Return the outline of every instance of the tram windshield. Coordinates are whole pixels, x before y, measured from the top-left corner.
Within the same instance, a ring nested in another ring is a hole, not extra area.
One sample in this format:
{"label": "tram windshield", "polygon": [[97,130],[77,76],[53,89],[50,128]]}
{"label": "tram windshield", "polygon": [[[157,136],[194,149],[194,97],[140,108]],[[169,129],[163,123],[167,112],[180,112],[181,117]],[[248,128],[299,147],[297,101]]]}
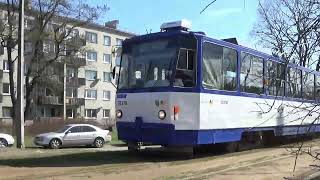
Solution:
{"label": "tram windshield", "polygon": [[[154,88],[157,87],[167,87],[171,85],[176,86],[193,87],[195,79],[193,71],[194,71],[195,57],[195,49],[196,44],[194,38],[176,37],[177,38],[164,39],[124,44],[120,71],[120,77],[118,87],[120,89]],[[174,71],[176,65],[181,66],[180,64],[186,65],[185,69],[178,68]],[[178,81],[178,79],[172,77],[174,76],[173,72],[175,71],[175,76],[183,76],[182,80]],[[194,50],[189,51],[185,49],[192,49]],[[179,59],[179,63],[175,62]]]}

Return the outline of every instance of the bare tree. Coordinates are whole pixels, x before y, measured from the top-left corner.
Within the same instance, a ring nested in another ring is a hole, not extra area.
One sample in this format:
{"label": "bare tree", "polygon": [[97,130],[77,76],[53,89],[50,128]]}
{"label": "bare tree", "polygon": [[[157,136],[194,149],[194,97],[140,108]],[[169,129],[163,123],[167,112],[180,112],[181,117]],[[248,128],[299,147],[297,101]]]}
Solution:
{"label": "bare tree", "polygon": [[289,61],[305,67],[316,67],[317,72],[320,68],[320,34],[319,36],[320,28],[320,9],[319,0],[311,1],[305,1],[287,0],[289,1],[277,0],[268,1],[259,1],[258,10],[258,21],[252,31],[253,36],[258,39],[259,44],[261,44],[265,47],[273,50],[273,53]]}
{"label": "bare tree", "polygon": [[[98,19],[100,14],[108,9],[106,5],[93,7],[80,0],[28,0],[25,11],[27,17],[25,23],[28,26],[25,31],[25,48],[31,49],[25,52],[26,61],[25,84],[26,91],[25,98],[25,116],[28,117],[33,99],[32,94],[37,86],[45,85],[49,79],[52,80],[57,73],[53,70],[53,65],[60,63],[71,63],[80,55],[85,43],[84,38],[75,33],[75,29],[92,23]],[[18,25],[18,0],[0,0],[0,8],[6,12],[6,18],[0,20],[0,43],[6,50],[9,69],[10,88],[12,105],[14,110],[16,107],[16,97],[15,86],[16,82],[14,78],[14,64],[17,58],[17,49],[18,37],[17,33]],[[17,116],[12,111],[12,117],[14,120]]]}
{"label": "bare tree", "polygon": [[[258,21],[252,31],[253,37],[257,39],[259,44],[261,44],[266,48],[272,49],[273,55],[277,56],[286,61],[285,66],[287,70],[282,72],[286,79],[287,96],[303,98],[302,102],[292,103],[284,101],[280,102],[266,103],[263,105],[269,109],[263,113],[268,113],[273,109],[281,109],[281,118],[283,122],[277,126],[283,126],[292,123],[297,123],[301,125],[295,135],[306,134],[310,132],[314,132],[316,127],[319,123],[320,115],[320,109],[318,103],[307,101],[310,100],[319,99],[318,83],[314,81],[314,74],[307,72],[302,73],[294,68],[287,67],[288,63],[293,63],[319,71],[320,69],[320,0],[311,1],[281,0],[266,1],[259,1],[258,10]],[[294,170],[296,165],[298,156],[303,152],[308,154],[320,161],[318,152],[312,151],[312,147],[305,147],[304,139],[301,139],[295,147],[288,150],[296,155]],[[283,119],[291,119],[289,122]],[[286,113],[282,109],[287,109]]]}

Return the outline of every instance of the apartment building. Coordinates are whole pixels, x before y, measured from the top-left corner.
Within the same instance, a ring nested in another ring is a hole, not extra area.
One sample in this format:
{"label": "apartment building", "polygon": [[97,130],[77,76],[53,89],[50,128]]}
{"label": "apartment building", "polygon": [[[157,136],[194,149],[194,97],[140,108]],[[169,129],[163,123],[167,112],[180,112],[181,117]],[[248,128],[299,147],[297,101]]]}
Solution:
{"label": "apartment building", "polygon": [[[113,68],[119,66],[122,41],[135,35],[135,34],[118,29],[118,21],[110,21],[104,25],[96,24],[89,24],[75,29],[72,33],[85,38],[86,43],[84,48],[86,52],[80,57],[73,60],[73,63],[56,63],[50,68],[56,76],[52,76],[44,81],[41,87],[36,87],[33,93],[32,110],[26,119],[35,120],[44,120],[58,118],[62,118],[67,120],[74,119],[78,119],[91,121],[95,121],[101,124],[110,124],[114,118],[115,114],[115,96],[116,90],[115,86],[118,75],[113,80],[111,74]],[[9,70],[6,51],[0,48],[0,123],[11,123],[11,117],[12,105],[10,97],[9,78]],[[51,49],[49,44],[44,44],[44,51]],[[25,25],[27,31],[29,23],[27,17]],[[26,41],[25,46],[25,51],[28,52],[28,47]],[[17,64],[15,64],[15,76],[17,71]],[[27,56],[25,56],[26,60],[26,66],[28,66]],[[4,12],[0,11],[0,15],[4,16]]]}

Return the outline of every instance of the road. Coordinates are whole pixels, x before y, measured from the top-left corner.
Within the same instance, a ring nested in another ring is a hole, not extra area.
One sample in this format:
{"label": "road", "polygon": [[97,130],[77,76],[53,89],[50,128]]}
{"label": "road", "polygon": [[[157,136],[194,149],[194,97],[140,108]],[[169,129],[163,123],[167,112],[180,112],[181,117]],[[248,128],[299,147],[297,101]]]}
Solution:
{"label": "road", "polygon": [[[13,148],[4,150],[0,150],[0,179],[93,179],[170,179],[278,179],[289,178],[300,179],[309,175],[316,171],[309,165],[317,163],[307,155],[303,154],[298,158],[297,166],[295,173],[293,170],[295,155],[288,151],[292,146],[292,144],[277,147],[248,150],[234,153],[201,153],[193,159],[188,159],[182,154],[164,152],[161,148],[144,149],[139,155],[128,153],[125,147],[116,147],[108,145],[102,149],[86,148],[72,148],[56,150],[38,149],[32,148],[24,150],[17,150]],[[314,150],[320,149],[320,144],[318,139],[307,143],[307,145],[313,145]]]}

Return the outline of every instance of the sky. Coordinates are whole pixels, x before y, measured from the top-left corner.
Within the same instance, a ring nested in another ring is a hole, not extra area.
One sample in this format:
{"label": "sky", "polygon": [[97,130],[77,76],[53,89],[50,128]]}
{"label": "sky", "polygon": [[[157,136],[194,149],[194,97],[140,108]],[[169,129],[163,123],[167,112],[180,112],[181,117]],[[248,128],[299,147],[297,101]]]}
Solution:
{"label": "sky", "polygon": [[131,0],[91,0],[92,3],[97,4],[106,3],[110,9],[110,10],[106,12],[100,20],[100,24],[106,21],[118,19],[120,29],[139,34],[145,34],[147,31],[158,32],[162,23],[184,19],[186,19],[192,22],[192,31],[203,31],[210,37],[217,39],[236,37],[241,45],[247,46],[252,48],[257,49],[252,37],[250,37],[250,32],[256,22],[258,0],[218,0],[201,14],[200,13],[205,6],[211,2],[211,0]]}

